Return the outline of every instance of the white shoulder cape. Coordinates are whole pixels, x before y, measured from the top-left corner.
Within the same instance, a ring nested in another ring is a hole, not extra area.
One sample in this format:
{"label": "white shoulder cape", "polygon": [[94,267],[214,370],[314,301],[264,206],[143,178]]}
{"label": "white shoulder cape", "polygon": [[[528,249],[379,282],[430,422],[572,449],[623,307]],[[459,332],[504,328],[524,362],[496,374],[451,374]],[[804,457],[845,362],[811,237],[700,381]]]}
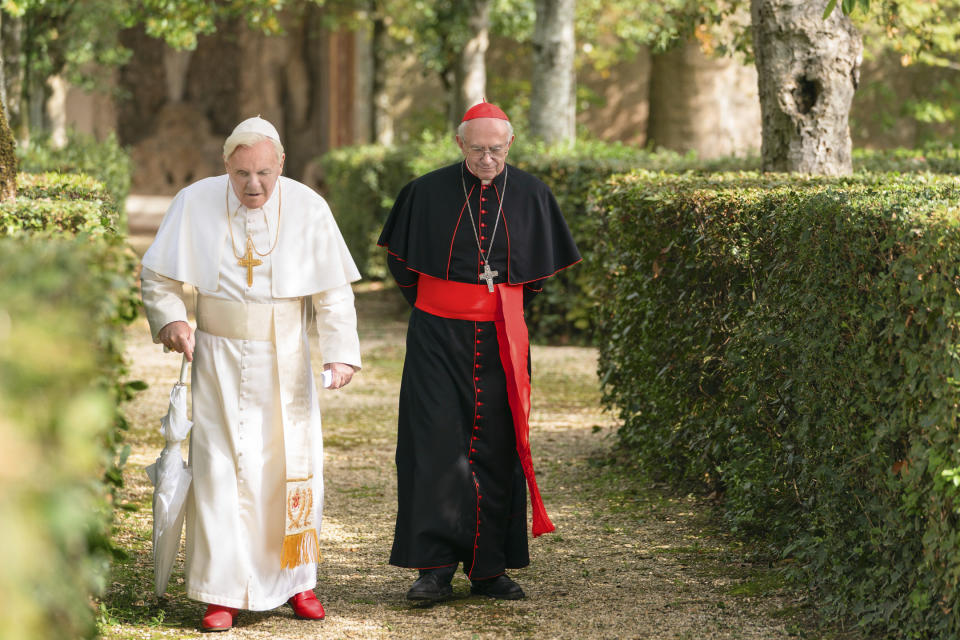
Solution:
{"label": "white shoulder cape", "polygon": [[[310,295],[338,287],[360,279],[360,275],[325,200],[305,184],[280,176],[278,186],[282,191],[282,208],[277,246],[272,255],[272,295],[277,298],[290,298]],[[228,234],[225,194],[228,187],[228,175],[222,175],[201,180],[181,190],[171,204],[161,223],[153,243],[143,257],[142,264],[160,275],[210,291],[217,291],[224,240]]]}

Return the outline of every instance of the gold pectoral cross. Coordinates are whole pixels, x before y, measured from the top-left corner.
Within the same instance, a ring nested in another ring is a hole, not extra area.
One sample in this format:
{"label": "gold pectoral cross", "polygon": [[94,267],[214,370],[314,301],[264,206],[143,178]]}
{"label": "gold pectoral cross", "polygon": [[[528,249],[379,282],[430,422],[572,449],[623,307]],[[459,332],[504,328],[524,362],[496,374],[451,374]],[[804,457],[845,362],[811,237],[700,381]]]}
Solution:
{"label": "gold pectoral cross", "polygon": [[247,238],[246,255],[238,260],[238,265],[247,268],[247,280],[248,286],[252,286],[253,278],[253,268],[262,264],[263,264],[262,260],[258,259],[253,256],[253,250],[252,241],[250,237]]}

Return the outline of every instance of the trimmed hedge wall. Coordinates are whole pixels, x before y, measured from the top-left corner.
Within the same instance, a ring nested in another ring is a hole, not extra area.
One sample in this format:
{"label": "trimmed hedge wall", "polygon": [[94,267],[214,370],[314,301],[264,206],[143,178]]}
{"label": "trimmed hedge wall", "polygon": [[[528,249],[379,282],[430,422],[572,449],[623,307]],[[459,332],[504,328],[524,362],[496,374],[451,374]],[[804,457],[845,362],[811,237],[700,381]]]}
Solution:
{"label": "trimmed hedge wall", "polygon": [[[81,176],[48,174],[44,176],[20,175],[21,195],[12,203],[0,204],[0,443],[0,587],[0,638],[95,638],[95,616],[90,597],[104,589],[112,548],[109,529],[122,480],[121,470],[128,451],[122,441],[127,424],[118,406],[143,385],[124,381],[123,326],[136,318],[138,299],[134,275],[136,259],[117,232],[117,212],[102,195],[103,185]],[[43,196],[38,201],[23,197],[27,193]]]}
{"label": "trimmed hedge wall", "polygon": [[805,179],[759,175],[666,176],[640,172],[611,179],[595,191],[597,214],[603,221],[594,286],[604,292],[599,305],[600,371],[606,402],[620,411],[622,443],[635,451],[652,476],[718,491],[726,521],[734,532],[765,542],[799,584],[807,585],[827,618],[850,619],[870,634],[912,638],[960,638],[960,435],[956,419],[960,399],[960,182],[950,177],[863,175],[848,179]]}
{"label": "trimmed hedge wall", "polygon": [[71,132],[67,144],[63,149],[53,149],[47,140],[41,137],[33,138],[29,145],[16,147],[19,164],[18,189],[23,187],[22,181],[26,175],[50,172],[78,175],[78,181],[95,179],[102,183],[100,187],[109,197],[98,197],[110,202],[110,208],[117,211],[122,219],[124,212],[124,204],[130,189],[132,165],[129,155],[120,145],[113,134],[101,142],[91,136]]}
{"label": "trimmed hedge wall", "polygon": [[[406,183],[418,176],[462,158],[452,137],[448,139],[429,139],[401,147],[363,146],[337,149],[322,157],[325,180],[324,191],[363,277],[378,279],[387,277],[384,251],[376,246],[376,241],[396,196]],[[553,191],[587,265],[593,260],[593,243],[597,231],[596,220],[587,214],[587,200],[592,182],[637,167],[665,170],[736,168],[752,164],[753,160],[728,159],[710,163],[698,162],[693,155],[682,156],[668,151],[652,152],[624,145],[584,141],[573,147],[549,147],[519,141],[512,147],[508,162],[543,180]],[[532,340],[557,342],[589,342],[593,331],[593,292],[583,264],[557,275],[534,300],[526,315]]]}

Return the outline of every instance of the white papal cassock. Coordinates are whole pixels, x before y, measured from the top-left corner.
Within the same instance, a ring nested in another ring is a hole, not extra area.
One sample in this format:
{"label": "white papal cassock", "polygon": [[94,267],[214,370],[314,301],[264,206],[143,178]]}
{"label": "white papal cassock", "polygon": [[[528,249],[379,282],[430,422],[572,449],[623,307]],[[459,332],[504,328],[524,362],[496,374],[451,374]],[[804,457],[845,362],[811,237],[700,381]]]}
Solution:
{"label": "white papal cassock", "polygon": [[[156,238],[143,258],[142,295],[155,343],[160,329],[170,322],[188,319],[180,294],[184,282],[196,286],[201,306],[223,315],[221,301],[287,308],[299,302],[303,310],[299,321],[283,321],[299,332],[306,356],[298,363],[306,369],[307,391],[299,395],[309,421],[316,526],[319,530],[323,503],[321,418],[306,345],[307,305],[312,302],[319,334],[319,346],[324,363],[341,362],[360,368],[360,354],[351,283],[360,277],[326,203],[308,187],[282,176],[263,209],[249,210],[240,204],[225,175],[196,182],[179,193],[164,218]],[[267,610],[281,605],[292,596],[316,586],[316,563],[309,562],[292,569],[282,569],[280,559],[285,530],[286,486],[284,428],[276,343],[269,328],[255,339],[228,338],[198,329],[192,373],[193,427],[189,446],[193,483],[187,503],[186,548],[186,595],[204,602],[248,610]],[[248,285],[246,268],[239,265],[231,246],[227,210],[231,219],[235,249],[243,253],[248,235],[258,250],[265,253],[272,245],[279,226],[278,246],[253,269],[253,283]],[[208,317],[209,326],[230,325],[230,318]]]}

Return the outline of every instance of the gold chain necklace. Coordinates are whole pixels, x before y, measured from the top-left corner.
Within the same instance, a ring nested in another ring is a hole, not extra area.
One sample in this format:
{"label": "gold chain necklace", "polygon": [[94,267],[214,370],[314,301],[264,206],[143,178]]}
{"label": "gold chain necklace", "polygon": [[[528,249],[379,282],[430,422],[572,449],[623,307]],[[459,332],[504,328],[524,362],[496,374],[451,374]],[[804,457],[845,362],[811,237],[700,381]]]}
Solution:
{"label": "gold chain necklace", "polygon": [[[247,268],[247,285],[252,287],[253,275],[253,268],[262,265],[263,261],[253,257],[253,252],[262,257],[270,255],[278,244],[282,207],[282,189],[279,178],[277,182],[278,194],[278,220],[275,238],[271,248],[265,252],[260,252],[253,243],[252,237],[248,234],[246,241],[246,254],[236,252],[235,241],[232,225],[232,219],[229,209],[229,198],[230,182],[228,179],[225,195],[225,209],[230,235],[232,252],[238,261],[238,265]],[[265,211],[263,211],[264,218],[269,236],[269,222]],[[238,212],[242,202],[235,211],[234,215]]]}

